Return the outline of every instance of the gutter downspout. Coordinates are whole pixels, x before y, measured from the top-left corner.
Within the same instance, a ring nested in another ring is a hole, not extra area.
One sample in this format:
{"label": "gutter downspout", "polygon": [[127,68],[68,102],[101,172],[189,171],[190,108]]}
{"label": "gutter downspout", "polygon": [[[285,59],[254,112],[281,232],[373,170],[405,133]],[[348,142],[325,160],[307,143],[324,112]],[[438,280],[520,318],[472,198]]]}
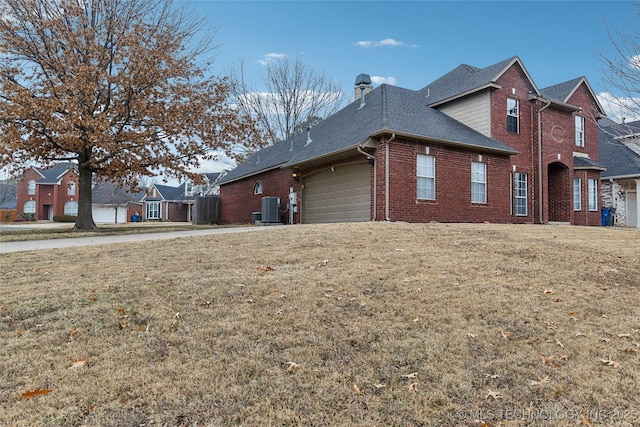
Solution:
{"label": "gutter downspout", "polygon": [[541,112],[551,105],[551,100],[546,100],[546,105],[539,109],[537,113],[538,139],[538,179],[539,215],[539,223],[542,224],[544,223],[543,218],[543,195],[542,162],[542,149],[541,144],[542,144],[541,121]]}
{"label": "gutter downspout", "polygon": [[373,200],[373,207],[374,205],[373,214],[373,221],[375,222],[377,218],[377,165],[376,158],[372,155],[362,150],[362,146],[357,146],[357,151],[367,157],[368,159],[373,161],[374,173],[374,177]]}
{"label": "gutter downspout", "polygon": [[385,221],[391,221],[389,214],[389,180],[390,176],[389,159],[389,144],[396,139],[396,134],[392,133],[391,137],[385,141]]}

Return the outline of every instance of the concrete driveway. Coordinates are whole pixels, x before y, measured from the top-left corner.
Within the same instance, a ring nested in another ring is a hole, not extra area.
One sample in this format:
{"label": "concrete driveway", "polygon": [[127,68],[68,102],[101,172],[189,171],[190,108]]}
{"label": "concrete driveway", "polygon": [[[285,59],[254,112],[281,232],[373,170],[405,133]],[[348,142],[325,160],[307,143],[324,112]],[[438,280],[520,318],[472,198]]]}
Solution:
{"label": "concrete driveway", "polygon": [[42,250],[75,247],[120,243],[170,239],[209,235],[234,233],[253,232],[266,229],[268,227],[238,227],[236,228],[219,228],[179,231],[162,233],[164,232],[132,234],[101,236],[71,238],[44,240],[35,240],[15,242],[4,242],[0,243],[0,253],[8,253],[26,251]]}

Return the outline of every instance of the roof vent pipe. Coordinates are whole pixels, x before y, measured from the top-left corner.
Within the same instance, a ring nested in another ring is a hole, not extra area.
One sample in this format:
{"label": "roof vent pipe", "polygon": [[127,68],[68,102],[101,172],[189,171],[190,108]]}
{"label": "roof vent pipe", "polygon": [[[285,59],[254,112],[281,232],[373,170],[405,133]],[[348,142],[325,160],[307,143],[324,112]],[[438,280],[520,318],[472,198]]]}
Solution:
{"label": "roof vent pipe", "polygon": [[305,146],[309,145],[312,141],[310,132],[311,130],[311,126],[308,126],[307,129],[307,140]]}

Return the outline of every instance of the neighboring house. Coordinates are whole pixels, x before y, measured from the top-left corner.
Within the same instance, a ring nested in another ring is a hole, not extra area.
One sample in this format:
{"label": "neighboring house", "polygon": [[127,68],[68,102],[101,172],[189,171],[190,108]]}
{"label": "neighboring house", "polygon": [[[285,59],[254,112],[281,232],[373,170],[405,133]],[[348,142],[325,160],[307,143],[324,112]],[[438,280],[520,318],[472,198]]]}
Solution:
{"label": "neighboring house", "polygon": [[202,173],[204,181],[202,184],[197,185],[188,180],[185,183],[185,194],[192,197],[204,196],[219,195],[219,186],[218,182],[227,172],[223,170],[222,172],[210,173]]}
{"label": "neighboring house", "polygon": [[78,180],[77,165],[69,162],[63,162],[48,168],[40,168],[32,167],[26,170],[17,185],[17,207],[18,215],[28,216],[32,215],[35,220],[52,220],[54,216],[61,215],[77,216],[78,206]]}
{"label": "neighboring house", "polygon": [[600,140],[600,161],[607,166],[607,170],[601,174],[602,184],[602,191],[603,207],[615,209],[613,218],[616,225],[635,227],[640,227],[640,199],[639,195],[640,183],[640,121],[620,124],[608,120],[601,121]]}
{"label": "neighboring house", "polygon": [[92,215],[95,223],[125,223],[131,220],[131,218],[137,211],[141,216],[142,210],[142,204],[140,201],[146,193],[143,191],[131,192],[124,188],[119,188],[115,183],[109,182],[99,182],[94,184],[92,191]]}
{"label": "neighboring house", "polygon": [[358,221],[463,222],[600,224],[600,174],[605,169],[598,160],[598,120],[605,115],[586,79],[582,77],[543,89],[538,88],[520,59],[516,56],[485,68],[461,65],[418,91],[383,84],[372,90],[370,77],[364,74],[356,77],[356,101],[303,133],[254,153],[220,180],[221,221],[231,223],[250,222],[262,209],[264,196],[280,199],[279,214],[295,223],[310,223]]}
{"label": "neighboring house", "polygon": [[157,184],[153,184],[147,191],[141,200],[144,205],[143,220],[153,220],[183,222],[191,221],[192,209],[195,198],[192,191],[186,183],[184,183],[178,187]]}

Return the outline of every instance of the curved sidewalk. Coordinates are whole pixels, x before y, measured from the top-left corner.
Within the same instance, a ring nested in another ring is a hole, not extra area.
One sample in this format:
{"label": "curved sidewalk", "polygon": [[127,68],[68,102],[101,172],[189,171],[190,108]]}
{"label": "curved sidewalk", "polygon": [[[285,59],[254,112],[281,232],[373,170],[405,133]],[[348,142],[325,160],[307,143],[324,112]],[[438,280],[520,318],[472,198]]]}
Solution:
{"label": "curved sidewalk", "polygon": [[219,228],[170,232],[159,232],[117,235],[84,237],[43,240],[36,240],[13,242],[4,242],[0,243],[0,253],[8,253],[26,251],[42,250],[97,245],[120,243],[170,239],[197,236],[236,233],[264,230],[269,227],[239,227],[235,228]]}

